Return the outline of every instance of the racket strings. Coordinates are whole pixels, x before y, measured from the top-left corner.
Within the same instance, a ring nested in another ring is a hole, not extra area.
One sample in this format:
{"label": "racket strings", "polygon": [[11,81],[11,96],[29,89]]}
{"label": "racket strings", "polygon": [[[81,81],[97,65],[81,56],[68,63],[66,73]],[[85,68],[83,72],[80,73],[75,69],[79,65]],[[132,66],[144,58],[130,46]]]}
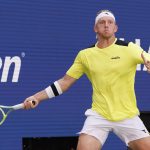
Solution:
{"label": "racket strings", "polygon": [[13,110],[23,109],[24,108],[24,104],[22,103],[20,104],[15,105],[11,106],[8,106],[0,105],[0,125],[4,124],[3,123],[6,119],[10,112],[15,111]]}

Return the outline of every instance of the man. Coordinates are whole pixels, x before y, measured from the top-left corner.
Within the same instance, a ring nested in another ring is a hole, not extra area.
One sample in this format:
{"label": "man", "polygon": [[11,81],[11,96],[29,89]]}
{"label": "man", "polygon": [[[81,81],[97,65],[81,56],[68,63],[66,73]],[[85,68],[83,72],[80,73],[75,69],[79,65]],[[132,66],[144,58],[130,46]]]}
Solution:
{"label": "man", "polygon": [[143,123],[138,116],[139,115],[139,111],[136,104],[136,99],[134,91],[134,81],[136,69],[137,64],[144,63],[147,68],[147,70],[150,74],[150,55],[143,51],[144,50],[132,42],[128,43],[116,39],[115,34],[117,31],[118,27],[117,27],[114,14],[108,10],[104,10],[99,12],[95,20],[94,30],[96,33],[97,38],[97,42],[95,46],[80,51],[77,56],[73,64],[67,72],[65,76],[55,82],[44,90],[39,92],[32,96],[28,98],[24,101],[25,107],[27,109],[36,107],[39,103],[45,99],[51,98],[61,94],[70,88],[71,85],[85,73],[91,82],[93,89],[92,104],[92,108],[87,110],[85,114],[87,118],[84,124],[83,128],[80,133],[79,140],[77,148],[79,150],[97,150],[101,149],[110,131],[112,131],[125,142],[127,146],[134,150],[150,150],[150,137],[148,132]]}

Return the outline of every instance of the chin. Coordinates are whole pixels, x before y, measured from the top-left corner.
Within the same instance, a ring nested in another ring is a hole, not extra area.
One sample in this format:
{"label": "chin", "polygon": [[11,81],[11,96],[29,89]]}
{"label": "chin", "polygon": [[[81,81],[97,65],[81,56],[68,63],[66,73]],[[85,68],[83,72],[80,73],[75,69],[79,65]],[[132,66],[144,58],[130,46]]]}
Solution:
{"label": "chin", "polygon": [[112,37],[112,35],[103,35],[102,37],[106,39],[108,39]]}

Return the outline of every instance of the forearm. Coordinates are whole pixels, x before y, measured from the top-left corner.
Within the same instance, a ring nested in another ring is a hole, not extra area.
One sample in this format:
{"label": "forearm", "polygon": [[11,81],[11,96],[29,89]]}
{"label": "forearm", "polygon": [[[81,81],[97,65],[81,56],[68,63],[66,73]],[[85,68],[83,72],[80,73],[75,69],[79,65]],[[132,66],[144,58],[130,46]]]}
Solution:
{"label": "forearm", "polygon": [[25,107],[25,109],[33,108],[37,106],[38,104],[44,100],[54,98],[56,96],[58,96],[70,88],[70,86],[77,80],[67,75],[64,76],[64,77],[56,81],[50,85],[46,88],[41,91],[40,91],[29,97],[25,99],[24,103]]}
{"label": "forearm", "polygon": [[24,108],[26,109],[35,108],[38,104],[44,100],[49,99],[50,99],[63,93],[61,92],[62,93],[58,92],[58,85],[60,89],[59,83],[56,81],[51,85],[49,86],[45,89],[36,93],[33,95],[25,99],[24,104]]}
{"label": "forearm", "polygon": [[33,95],[36,99],[40,102],[44,100],[49,99],[49,98],[45,90],[43,90]]}
{"label": "forearm", "polygon": [[75,81],[75,80],[70,82],[67,76],[64,76],[64,77],[56,81],[59,83],[59,84],[61,88],[62,92],[64,92],[68,90],[72,85]]}
{"label": "forearm", "polygon": [[[71,81],[70,83],[70,78],[67,77],[69,76],[65,76],[60,79],[56,81],[51,85],[48,87],[49,90],[50,88],[50,92],[46,90],[47,88],[39,92],[33,95],[36,99],[40,102],[44,100],[52,98],[59,95],[63,93],[68,90],[75,81]],[[55,95],[55,92],[53,92],[53,89],[55,85],[55,90],[57,90],[57,93],[58,95]]]}
{"label": "forearm", "polygon": [[[55,95],[54,93],[51,86],[52,86],[51,84],[48,88],[52,89],[51,90],[51,92],[49,95],[47,91],[46,93],[46,89],[42,90],[43,91],[37,92],[36,94],[32,95],[40,102],[47,99],[50,99],[56,96],[60,95],[61,94]],[[54,81],[58,83],[61,89],[62,93],[66,91],[68,88],[66,86],[65,82],[61,79],[57,80],[59,81]]]}
{"label": "forearm", "polygon": [[[51,85],[49,86],[45,89],[36,93],[32,96],[36,97],[34,98],[38,100],[38,102],[40,102],[44,100],[50,99],[63,93],[67,88],[65,86],[64,84],[63,86],[64,82],[63,84],[61,78],[58,83],[58,81],[56,81]],[[57,87],[56,85],[57,82]],[[59,87],[59,91],[58,89]]]}

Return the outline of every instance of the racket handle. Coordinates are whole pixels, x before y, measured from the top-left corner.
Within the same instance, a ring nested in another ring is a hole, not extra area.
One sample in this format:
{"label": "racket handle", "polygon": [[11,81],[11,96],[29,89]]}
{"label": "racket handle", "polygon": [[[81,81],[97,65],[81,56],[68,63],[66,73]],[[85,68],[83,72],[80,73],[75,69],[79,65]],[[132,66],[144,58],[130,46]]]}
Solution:
{"label": "racket handle", "polygon": [[23,109],[24,108],[24,104],[23,103],[19,104],[18,104],[11,107],[15,110],[19,109]]}
{"label": "racket handle", "polygon": [[31,108],[35,108],[38,104],[38,102],[35,98],[35,100],[30,101],[31,105]]}

